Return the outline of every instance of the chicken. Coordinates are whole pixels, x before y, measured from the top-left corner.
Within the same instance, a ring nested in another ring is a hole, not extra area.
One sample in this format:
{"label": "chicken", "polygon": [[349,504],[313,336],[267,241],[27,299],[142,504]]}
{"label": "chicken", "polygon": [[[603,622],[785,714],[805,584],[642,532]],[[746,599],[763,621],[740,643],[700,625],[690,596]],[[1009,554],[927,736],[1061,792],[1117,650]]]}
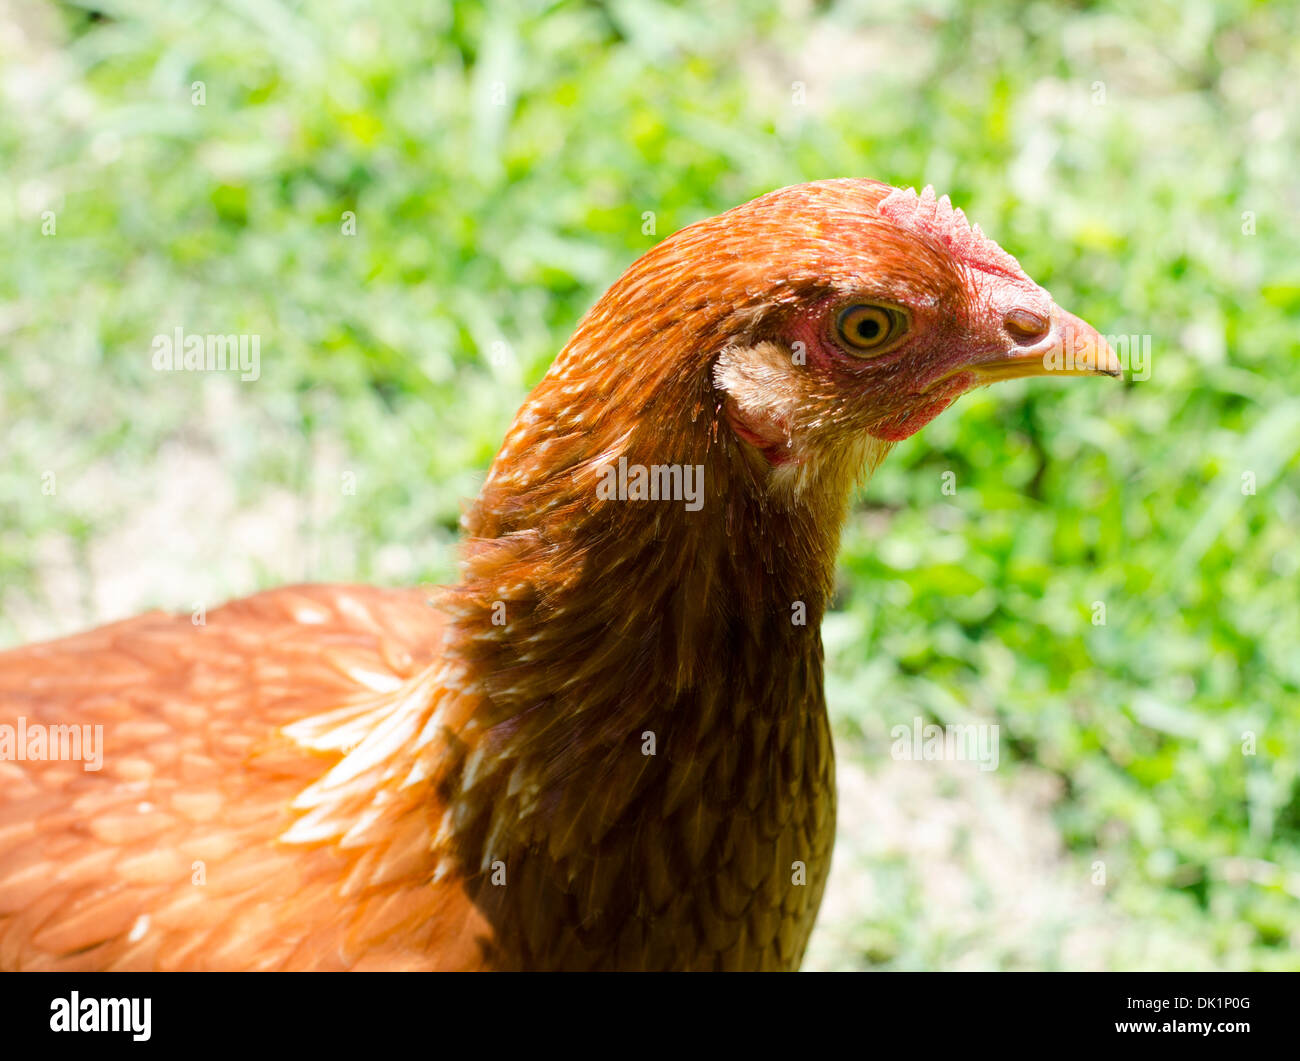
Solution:
{"label": "chicken", "polygon": [[1117,358],[1092,328],[1064,311],[947,199],[864,180],[831,180],[782,189],[680,231],[639,259],[594,306],[519,412],[464,523],[463,578],[436,593],[332,585],[274,590],[213,610],[202,625],[156,612],[62,640],[0,653],[0,961],[4,969],[797,969],[828,878],[835,824],[834,763],[823,688],[820,632],[851,490],[889,451],[975,385],[1044,373],[1118,375]]}

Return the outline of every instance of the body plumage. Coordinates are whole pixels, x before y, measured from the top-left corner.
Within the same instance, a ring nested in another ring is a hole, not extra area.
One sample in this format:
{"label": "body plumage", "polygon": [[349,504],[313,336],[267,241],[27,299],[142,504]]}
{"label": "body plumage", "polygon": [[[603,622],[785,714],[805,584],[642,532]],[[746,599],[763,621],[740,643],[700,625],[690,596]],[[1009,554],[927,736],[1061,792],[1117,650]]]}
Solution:
{"label": "body plumage", "polygon": [[[203,626],[157,613],[0,656],[0,722],[103,726],[103,769],[71,761],[0,761],[0,968],[797,969],[829,872],[835,825],[833,752],[823,691],[820,623],[832,590],[836,549],[853,484],[965,389],[994,379],[1042,373],[1043,354],[1097,334],[1065,312],[944,200],[867,181],[830,181],[784,189],[681,231],[638,260],[594,307],[518,414],[465,522],[463,577],[435,592],[330,586],[277,589],[212,611]],[[700,504],[607,496],[596,486],[617,462],[644,467],[702,469]],[[1116,371],[1103,342],[1087,371]]]}

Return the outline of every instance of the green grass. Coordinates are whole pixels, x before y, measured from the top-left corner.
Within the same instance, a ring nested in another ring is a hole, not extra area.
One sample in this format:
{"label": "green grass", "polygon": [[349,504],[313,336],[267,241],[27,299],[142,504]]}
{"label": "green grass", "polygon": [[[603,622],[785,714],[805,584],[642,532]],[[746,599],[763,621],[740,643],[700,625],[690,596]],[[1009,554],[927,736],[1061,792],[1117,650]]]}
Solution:
{"label": "green grass", "polygon": [[[0,644],[97,618],[94,583],[110,560],[136,584],[192,538],[208,593],[240,593],[290,577],[399,581],[447,578],[454,569],[455,522],[520,402],[591,302],[639,254],[674,229],[780,185],[832,176],[869,176],[947,191],[1067,307],[1107,332],[1151,336],[1150,379],[1022,381],[973,394],[897,449],[862,495],[844,539],[842,590],[825,630],[840,759],[875,770],[887,753],[889,727],[912,719],[997,721],[1004,734],[1003,785],[1049,774],[1065,872],[1093,888],[1118,926],[1107,963],[1300,968],[1300,263],[1295,253],[1300,147],[1300,20],[1293,5],[1234,2],[963,5],[935,0],[899,16],[865,2],[721,5],[715,13],[654,2],[461,4],[111,2],[0,8],[0,235],[0,422],[7,438],[0,470]],[[115,558],[92,560],[113,529],[181,490],[157,471],[167,447],[202,456],[244,511],[302,498],[304,554],[287,563],[213,530],[197,508]],[[871,872],[875,900],[839,927],[848,965],[949,967],[961,948],[916,894],[928,865],[905,854]],[[257,383],[151,371],[151,339],[174,329],[261,335],[262,373]],[[977,951],[979,965],[1069,965],[1053,938],[1024,951]],[[170,575],[130,604],[190,608],[192,583]],[[78,603],[51,589],[50,568],[70,569]],[[1143,949],[1146,935],[1176,941],[1173,949]]]}

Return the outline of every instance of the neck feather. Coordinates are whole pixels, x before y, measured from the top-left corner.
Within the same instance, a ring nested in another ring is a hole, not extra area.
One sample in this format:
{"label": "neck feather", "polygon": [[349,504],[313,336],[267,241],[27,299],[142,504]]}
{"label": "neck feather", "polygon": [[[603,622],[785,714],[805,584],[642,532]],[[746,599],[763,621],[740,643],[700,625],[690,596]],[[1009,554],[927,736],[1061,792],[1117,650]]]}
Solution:
{"label": "neck feather", "polygon": [[[711,728],[735,726],[741,711],[781,715],[803,709],[809,694],[821,705],[820,623],[833,586],[835,556],[851,484],[884,453],[851,454],[847,461],[776,480],[777,473],[730,433],[707,371],[660,390],[621,417],[580,398],[562,358],[522,408],[478,500],[464,520],[468,536],[462,580],[446,597],[453,619],[450,650],[464,665],[476,699],[466,745],[479,747],[467,788],[483,782],[479,764],[492,761],[498,774],[518,768],[514,781],[539,795],[574,788],[573,800],[589,802],[593,785],[604,786],[614,801],[631,801],[641,777],[622,768],[650,731],[661,741],[668,729],[695,743]],[[685,500],[602,499],[597,485],[622,459],[626,466],[702,468],[702,493],[696,510]]]}

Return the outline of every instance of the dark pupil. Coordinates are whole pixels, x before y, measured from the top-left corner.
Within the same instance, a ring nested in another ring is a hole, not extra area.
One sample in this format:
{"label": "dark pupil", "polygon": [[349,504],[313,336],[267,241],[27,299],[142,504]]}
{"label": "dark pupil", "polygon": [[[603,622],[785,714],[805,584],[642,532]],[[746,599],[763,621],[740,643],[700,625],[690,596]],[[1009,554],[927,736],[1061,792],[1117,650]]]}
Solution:
{"label": "dark pupil", "polygon": [[860,338],[868,341],[873,340],[880,334],[881,328],[879,321],[875,318],[865,318],[860,320],[857,326],[857,333]]}

